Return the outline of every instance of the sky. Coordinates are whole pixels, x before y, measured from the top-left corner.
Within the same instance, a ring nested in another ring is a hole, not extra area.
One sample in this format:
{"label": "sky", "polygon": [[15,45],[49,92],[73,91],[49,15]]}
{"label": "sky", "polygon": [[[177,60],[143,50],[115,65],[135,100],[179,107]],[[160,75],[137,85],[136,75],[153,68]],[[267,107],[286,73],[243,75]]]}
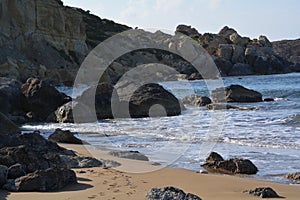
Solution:
{"label": "sky", "polygon": [[110,19],[118,23],[125,24],[134,28],[136,27],[144,29],[158,29],[167,32],[174,32],[177,25],[182,24],[190,25],[195,28],[201,33],[209,32],[212,33],[217,33],[220,29],[226,25],[235,29],[240,35],[252,38],[257,38],[261,35],[265,35],[272,41],[286,39],[295,39],[300,38],[300,0],[62,0],[65,5],[79,7],[85,10],[90,10],[90,12],[97,15],[102,18]]}

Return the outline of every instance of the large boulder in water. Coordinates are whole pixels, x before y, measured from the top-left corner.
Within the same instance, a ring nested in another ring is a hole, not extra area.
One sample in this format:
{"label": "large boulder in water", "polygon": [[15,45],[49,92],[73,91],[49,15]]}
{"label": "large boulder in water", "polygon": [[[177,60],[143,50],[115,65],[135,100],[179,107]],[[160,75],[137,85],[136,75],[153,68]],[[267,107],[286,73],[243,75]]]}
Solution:
{"label": "large boulder in water", "polygon": [[194,94],[192,94],[187,96],[182,99],[182,103],[194,106],[205,106],[212,103],[211,99],[209,97],[196,95]]}
{"label": "large boulder in water", "polygon": [[130,99],[129,104],[130,115],[135,118],[138,117],[161,116],[175,116],[181,114],[181,104],[177,98],[171,93],[158,84],[150,83],[151,84],[146,84],[138,88],[133,94]]}
{"label": "large boulder in water", "polygon": [[231,85],[224,88],[218,88],[212,91],[211,95],[212,97],[213,102],[217,103],[220,102],[261,102],[263,101],[262,96],[262,94],[256,91],[248,89],[242,86],[238,85]]}
{"label": "large boulder in water", "polygon": [[147,194],[145,200],[185,200],[201,200],[201,198],[193,194],[188,193],[186,194],[183,190],[170,186],[166,187],[160,188],[152,188]]}
{"label": "large boulder in water", "polygon": [[32,117],[33,122],[34,121],[46,121],[49,116],[60,106],[66,103],[67,102],[71,101],[71,98],[64,94],[58,91],[55,87],[48,83],[44,81],[34,78],[29,78],[26,82],[26,83],[22,85],[22,92],[26,98],[24,104],[24,108],[26,112],[30,112]]}
{"label": "large boulder in water", "polygon": [[256,174],[258,170],[256,166],[249,160],[247,159],[237,158],[233,158],[226,160],[223,159],[220,155],[215,152],[212,152],[207,158],[205,163],[201,165],[201,166],[210,171],[215,172],[229,174]]}

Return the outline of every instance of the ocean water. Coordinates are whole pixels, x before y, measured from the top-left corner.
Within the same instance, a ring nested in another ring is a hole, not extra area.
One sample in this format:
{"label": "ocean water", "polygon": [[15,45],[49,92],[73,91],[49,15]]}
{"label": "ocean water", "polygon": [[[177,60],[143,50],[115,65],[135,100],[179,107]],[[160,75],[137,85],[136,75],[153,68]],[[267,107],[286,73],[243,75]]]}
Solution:
{"label": "ocean water", "polygon": [[[211,151],[215,151],[221,154],[224,158],[239,157],[250,159],[259,169],[258,174],[249,177],[260,179],[288,183],[280,174],[300,171],[300,73],[290,73],[292,74],[259,76],[223,77],[224,85],[239,84],[262,93],[264,98],[269,97],[275,98],[275,102],[233,104],[244,107],[256,107],[256,110],[243,111],[237,110],[229,110],[224,113],[224,117],[212,122],[213,111],[202,108],[187,106],[187,110],[183,111],[182,115],[172,117],[129,119],[116,119],[100,121],[96,123],[82,124],[27,124],[22,127],[24,131],[40,130],[42,134],[46,137],[57,128],[67,129],[79,133],[78,136],[97,148],[109,150],[137,150],[147,155],[151,161],[160,162],[163,166],[167,166],[198,170],[202,169],[200,165]],[[192,82],[184,81],[165,82],[161,84],[179,98],[183,97],[194,92],[200,95],[209,95],[205,82],[201,80]],[[211,128],[216,122],[223,125],[221,131],[216,134]],[[71,95],[71,88],[58,88]]]}

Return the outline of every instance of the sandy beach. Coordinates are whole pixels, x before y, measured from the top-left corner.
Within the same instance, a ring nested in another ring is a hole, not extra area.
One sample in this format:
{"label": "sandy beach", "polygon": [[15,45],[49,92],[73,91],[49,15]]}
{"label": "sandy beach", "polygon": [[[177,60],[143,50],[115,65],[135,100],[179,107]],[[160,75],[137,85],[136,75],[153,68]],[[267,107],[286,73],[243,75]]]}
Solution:
{"label": "sandy beach", "polygon": [[[123,200],[130,199],[135,200],[140,200],[145,198],[147,191],[154,187],[175,186],[187,192],[195,194],[199,196],[203,199],[223,199],[227,200],[254,199],[261,199],[242,192],[245,190],[252,189],[258,187],[271,187],[281,196],[288,200],[298,200],[300,195],[300,185],[291,185],[268,182],[252,179],[233,176],[228,176],[212,174],[203,174],[188,170],[173,168],[162,168],[155,166],[150,162],[138,161],[112,157],[105,152],[93,149],[87,150],[85,146],[79,145],[65,145],[61,145],[75,151],[80,155],[90,156],[91,154],[97,157],[100,156],[105,159],[112,159],[123,164],[115,169],[94,168],[84,169],[76,169],[78,180],[78,184],[68,186],[63,190],[58,192],[44,193],[39,193],[35,192],[29,193],[9,193],[5,191],[0,191],[0,199],[15,200],[28,200],[37,199],[50,200],[54,199],[61,200],[68,200],[97,199],[101,200],[118,199]],[[133,170],[148,171],[152,170],[152,172],[142,173],[129,173],[123,171],[135,171]]]}

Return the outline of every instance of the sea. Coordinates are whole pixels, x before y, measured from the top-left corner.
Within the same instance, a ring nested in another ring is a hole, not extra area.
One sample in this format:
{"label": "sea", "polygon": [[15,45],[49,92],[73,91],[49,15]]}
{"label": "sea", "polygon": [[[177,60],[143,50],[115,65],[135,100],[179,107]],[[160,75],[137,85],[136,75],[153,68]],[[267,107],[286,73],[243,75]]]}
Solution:
{"label": "sea", "polygon": [[[222,113],[222,118],[214,117],[214,111],[208,110],[204,107],[195,107],[186,105],[186,109],[179,116],[167,117],[156,117],[132,119],[112,119],[99,121],[94,123],[78,124],[59,124],[55,123],[25,124],[22,128],[24,132],[39,130],[46,138],[57,128],[77,132],[79,137],[97,148],[104,150],[129,150],[138,151],[149,157],[150,161],[159,163],[164,166],[194,170],[203,170],[200,165],[212,150],[222,155],[225,159],[235,157],[250,159],[260,169],[256,175],[246,176],[258,179],[293,184],[281,175],[292,172],[300,172],[300,73],[290,73],[290,74],[226,77],[222,78],[224,85],[237,84],[258,91],[263,94],[263,98],[274,98],[274,102],[246,103],[232,104],[241,107],[255,107],[255,110],[227,110]],[[205,80],[190,81],[183,80],[159,83],[177,97],[182,98],[192,93],[209,96],[209,92]],[[72,96],[72,87],[58,87],[59,90]],[[217,123],[219,128],[217,131],[214,127]]]}

